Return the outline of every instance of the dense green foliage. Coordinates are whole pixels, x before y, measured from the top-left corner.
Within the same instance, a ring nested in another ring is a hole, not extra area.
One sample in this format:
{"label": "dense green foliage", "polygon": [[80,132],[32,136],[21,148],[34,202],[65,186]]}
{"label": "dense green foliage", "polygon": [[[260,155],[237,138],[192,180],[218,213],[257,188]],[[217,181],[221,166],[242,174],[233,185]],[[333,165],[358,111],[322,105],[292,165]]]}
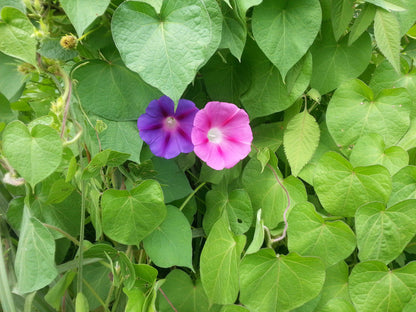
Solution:
{"label": "dense green foliage", "polygon": [[[416,0],[126,0],[0,0],[0,178],[0,253],[0,300],[4,311],[126,311],[279,312],[416,311]],[[208,101],[232,102],[248,113],[254,138],[250,155],[230,169],[215,171],[190,152],[169,160],[153,156],[148,146],[141,139],[135,123],[150,102],[166,94],[177,103],[181,98],[193,101],[201,110]]]}

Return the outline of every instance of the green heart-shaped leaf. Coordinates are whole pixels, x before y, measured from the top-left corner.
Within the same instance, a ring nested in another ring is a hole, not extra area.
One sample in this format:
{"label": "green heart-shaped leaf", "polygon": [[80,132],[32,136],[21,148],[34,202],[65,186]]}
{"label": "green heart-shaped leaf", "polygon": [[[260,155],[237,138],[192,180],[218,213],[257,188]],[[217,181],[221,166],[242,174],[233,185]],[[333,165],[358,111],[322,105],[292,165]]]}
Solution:
{"label": "green heart-shaped leaf", "polygon": [[20,59],[31,64],[36,65],[36,40],[33,35],[34,33],[34,27],[24,13],[17,9],[12,7],[4,7],[1,11],[1,16],[2,22],[0,22],[0,51],[6,54]]}
{"label": "green heart-shaped leaf", "polygon": [[347,37],[345,37],[338,42],[335,39],[330,25],[327,22],[322,28],[322,38],[317,40],[312,47],[311,51],[313,58],[313,69],[311,81],[311,86],[316,89],[323,95],[338,87],[344,82],[357,77],[366,69],[371,58],[372,50],[370,35],[366,32],[359,37],[354,43],[348,46]]}
{"label": "green heart-shaped leaf", "polygon": [[388,205],[389,207],[404,200],[409,199],[416,199],[416,166],[406,166],[398,172],[392,177],[392,193],[389,200]]}
{"label": "green heart-shaped leaf", "polygon": [[225,212],[219,220],[213,226],[202,251],[200,261],[200,271],[202,283],[206,293],[211,303],[226,304],[230,304],[234,303],[237,297],[239,289],[238,272],[238,267],[241,250],[238,250],[238,243],[235,237],[229,228],[227,216]]}
{"label": "green heart-shaped leaf", "polygon": [[314,186],[319,199],[325,210],[334,215],[349,217],[353,217],[358,207],[366,203],[374,201],[387,202],[392,188],[390,175],[388,171],[385,167],[378,165],[354,168],[348,161],[339,154],[335,152],[327,152],[320,160],[315,171],[314,182]]}
{"label": "green heart-shaped leaf", "polygon": [[[254,211],[262,208],[262,215],[265,225],[271,229],[275,228],[278,224],[278,223],[283,221],[283,214],[287,206],[287,195],[278,182],[272,170],[268,167],[266,167],[263,172],[261,164],[257,159],[251,159],[244,169],[242,179],[243,184],[251,199]],[[275,168],[280,180],[289,193],[292,208],[296,203],[308,200],[307,199],[307,194],[303,183],[298,179],[292,176],[290,176],[283,180],[281,177],[281,173]]]}
{"label": "green heart-shaped leaf", "polygon": [[136,245],[160,225],[166,217],[166,208],[164,204],[163,195],[160,185],[156,181],[150,180],[146,180],[135,188],[129,191],[112,189],[105,191],[102,197],[102,225],[104,233],[118,242],[128,245]]}
{"label": "green heart-shaped leaf", "polygon": [[252,22],[253,34],[259,46],[265,54],[279,70],[284,79],[288,72],[306,53],[308,49],[312,44],[320,28],[321,22],[321,8],[318,0],[299,0],[295,1],[281,0],[264,0],[260,5],[254,8]]}
{"label": "green heart-shaped leaf", "polygon": [[61,161],[62,155],[62,143],[57,131],[47,126],[41,124],[34,126],[30,131],[21,121],[14,121],[5,128],[3,135],[3,152],[11,165],[24,179],[34,187],[39,182],[43,180],[53,173],[58,167]]}
{"label": "green heart-shaped leaf", "polygon": [[221,40],[222,16],[216,0],[168,0],[163,2],[159,15],[149,4],[135,1],[127,1],[120,5],[115,12],[112,19],[112,28],[114,40],[126,66],[135,71],[149,84],[156,87],[176,102],[181,96],[187,86],[193,79],[198,69],[207,61],[217,48]]}
{"label": "green heart-shaped leaf", "polygon": [[172,305],[169,304],[165,297],[159,293],[157,299],[158,311],[170,311],[173,305],[178,311],[192,311],[209,312],[209,303],[199,278],[195,281],[191,280],[190,276],[183,271],[178,269],[177,269],[170,272],[166,277],[166,279],[161,288]]}
{"label": "green heart-shaped leaf", "polygon": [[313,257],[302,257],[294,253],[277,256],[272,249],[263,249],[256,253],[243,258],[240,267],[240,301],[253,312],[267,311],[269,312],[280,311],[289,311],[316,297],[321,290],[325,279],[325,269],[320,259]]}
{"label": "green heart-shaped leaf", "polygon": [[109,63],[102,61],[96,60],[85,63],[74,71],[73,78],[77,80],[76,91],[79,97],[81,104],[86,111],[108,119],[117,121],[136,120],[144,112],[150,101],[158,98],[162,95],[158,90],[148,85],[135,73],[131,71],[123,65],[115,63]]}
{"label": "green heart-shaped leaf", "polygon": [[387,264],[397,258],[416,233],[416,199],[408,199],[386,209],[382,203],[377,202],[369,203],[359,208],[355,215],[355,221],[359,253],[358,255],[361,261],[372,260],[380,261]]}
{"label": "green heart-shaped leaf", "polygon": [[151,233],[143,240],[144,247],[149,256],[157,266],[165,268],[177,265],[178,266],[185,266],[192,269],[192,234],[190,225],[183,213],[173,206],[167,206],[167,214],[165,220]]}
{"label": "green heart-shaped leaf", "polygon": [[348,257],[354,250],[356,245],[355,236],[353,232],[348,225],[341,221],[325,221],[315,210],[314,206],[308,202],[298,203],[290,212],[288,220],[288,249],[292,252],[297,252],[305,256],[315,256],[320,257],[323,262],[326,266],[330,266]]}
{"label": "green heart-shaped leaf", "polygon": [[61,0],[60,2],[65,12],[69,18],[75,29],[79,37],[83,34],[84,30],[99,16],[103,14],[110,2],[110,0],[91,0],[87,1],[79,0]]}
{"label": "green heart-shaped leaf", "polygon": [[352,80],[345,83],[336,90],[328,106],[326,118],[329,131],[336,143],[342,147],[345,153],[349,153],[348,148],[355,144],[359,137],[365,134],[372,133],[377,133],[382,136],[386,145],[391,146],[397,143],[406,132],[410,124],[410,113],[412,102],[407,91],[402,88],[384,90],[374,97],[372,90],[360,80]]}
{"label": "green heart-shaped leaf", "polygon": [[251,226],[253,218],[253,210],[251,204],[250,198],[246,191],[242,189],[236,189],[238,190],[233,190],[228,193],[215,190],[209,191],[206,195],[206,208],[207,210],[203,220],[203,225],[205,233],[209,234],[212,227],[221,216],[225,209],[228,217],[232,231],[237,235],[245,233]]}
{"label": "green heart-shaped leaf", "polygon": [[350,161],[353,166],[366,166],[378,164],[382,165],[388,169],[391,175],[395,174],[399,170],[407,165],[409,160],[409,155],[405,150],[398,146],[394,146],[386,148],[383,138],[379,135],[375,133],[374,133],[360,137],[357,141],[350,156]]}
{"label": "green heart-shaped leaf", "polygon": [[351,299],[358,311],[379,312],[401,312],[406,304],[411,300],[416,291],[416,262],[411,262],[402,268],[390,271],[385,264],[375,261],[359,263],[352,270],[349,280],[349,288]]}

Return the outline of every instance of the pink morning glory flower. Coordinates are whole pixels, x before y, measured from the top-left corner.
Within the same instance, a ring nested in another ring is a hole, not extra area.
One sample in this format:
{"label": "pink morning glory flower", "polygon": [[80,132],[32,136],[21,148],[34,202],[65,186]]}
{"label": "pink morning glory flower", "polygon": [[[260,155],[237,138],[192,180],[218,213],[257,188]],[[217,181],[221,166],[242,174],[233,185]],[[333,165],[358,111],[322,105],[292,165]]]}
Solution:
{"label": "pink morning glory flower", "polygon": [[150,149],[154,155],[168,159],[175,157],[181,153],[188,153],[193,151],[193,145],[191,139],[191,134],[194,117],[198,110],[193,102],[188,100],[182,99],[178,100],[178,105],[176,111],[174,109],[174,101],[167,96],[163,96],[158,99],[151,101],[146,109],[146,113],[142,115],[138,118],[137,125],[141,139],[149,145]]}
{"label": "pink morning glory flower", "polygon": [[206,106],[197,113],[194,120],[191,136],[194,147],[194,151],[196,155],[214,169],[219,170],[232,167],[247,156],[251,150],[251,144],[253,137],[251,129],[249,125],[249,118],[246,112],[235,105],[230,103],[220,102],[208,102]]}

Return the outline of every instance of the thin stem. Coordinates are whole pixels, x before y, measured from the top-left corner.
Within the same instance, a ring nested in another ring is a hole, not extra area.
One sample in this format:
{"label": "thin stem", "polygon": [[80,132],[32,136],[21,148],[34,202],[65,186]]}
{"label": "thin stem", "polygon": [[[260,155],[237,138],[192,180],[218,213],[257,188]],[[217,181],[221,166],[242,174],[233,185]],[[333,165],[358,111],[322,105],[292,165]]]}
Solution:
{"label": "thin stem", "polygon": [[0,234],[0,300],[4,311],[16,312],[14,311],[16,311],[8,280],[7,275],[7,271],[4,259],[6,258],[4,257],[2,247],[3,241],[2,243],[1,232]]}
{"label": "thin stem", "polygon": [[[85,180],[81,178],[81,200],[82,198],[81,205],[81,213],[80,232],[79,257],[79,261],[77,279],[77,293],[82,292],[83,282],[83,255],[84,247],[83,249],[84,242],[84,238],[85,216],[85,209],[86,211],[85,202]],[[83,171],[83,160],[81,144],[80,143],[78,144],[79,148],[80,161],[81,167],[81,171]]]}
{"label": "thin stem", "polygon": [[77,246],[81,245],[80,244],[80,242],[75,238],[68,233],[61,229],[52,225],[46,223],[42,223],[42,225],[46,227],[54,230],[62,234],[71,241]]}
{"label": "thin stem", "polygon": [[282,183],[279,178],[276,172],[273,167],[269,164],[267,164],[267,166],[273,173],[275,178],[281,187],[284,191],[286,195],[287,199],[287,205],[285,210],[283,214],[284,226],[283,232],[281,236],[272,240],[273,243],[283,240],[286,236],[288,227],[287,216],[288,211],[291,203],[289,194],[287,190]]}
{"label": "thin stem", "polygon": [[201,183],[189,196],[188,196],[179,209],[181,212],[183,209],[190,200],[196,193],[198,190],[206,184],[206,182]]}
{"label": "thin stem", "polygon": [[69,77],[66,73],[62,72],[62,75],[64,79],[65,85],[65,91],[63,95],[62,96],[65,101],[65,106],[62,124],[61,137],[62,139],[64,133],[66,122],[68,114],[71,97],[72,91],[72,83]]}
{"label": "thin stem", "polygon": [[175,312],[179,312],[177,310],[167,296],[161,288],[157,289],[159,290],[166,300],[171,307]]}

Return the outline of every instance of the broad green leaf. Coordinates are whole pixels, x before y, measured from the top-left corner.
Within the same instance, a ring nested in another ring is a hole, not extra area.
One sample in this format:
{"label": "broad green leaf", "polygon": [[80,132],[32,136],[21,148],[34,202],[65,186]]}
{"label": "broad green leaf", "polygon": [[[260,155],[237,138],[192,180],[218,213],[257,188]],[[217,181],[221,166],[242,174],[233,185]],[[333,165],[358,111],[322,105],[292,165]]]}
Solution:
{"label": "broad green leaf", "polygon": [[56,269],[54,261],[55,251],[55,242],[53,237],[49,230],[43,226],[41,222],[35,218],[30,216],[29,208],[25,207],[21,226],[20,230],[20,234],[15,263],[15,269],[17,280],[17,289],[18,293],[24,294],[38,290],[46,286],[54,280],[58,273]]}
{"label": "broad green leaf", "polygon": [[308,113],[306,107],[304,112],[298,114],[290,120],[284,132],[283,142],[285,153],[291,167],[292,175],[297,176],[300,171],[308,162],[312,157],[319,143],[320,131],[319,126],[313,116]]}
{"label": "broad green leaf", "polygon": [[376,7],[370,4],[365,4],[360,13],[358,17],[354,21],[354,23],[351,29],[348,40],[348,45],[350,45],[358,39],[368,28],[373,21],[375,16],[376,11]]}
{"label": "broad green leaf", "polygon": [[104,233],[113,239],[120,243],[128,245],[136,245],[160,225],[166,217],[166,208],[164,204],[162,191],[160,186],[157,182],[150,180],[146,180],[138,186],[130,191],[110,189],[104,192],[102,199],[102,224]]}
{"label": "broad green leaf", "polygon": [[283,138],[284,128],[282,122],[276,122],[272,123],[263,123],[257,126],[252,129],[253,133],[253,145],[260,149],[264,148],[268,148],[270,150],[274,152],[280,147],[283,142]]}
{"label": "broad green leaf", "polygon": [[156,265],[160,267],[167,268],[173,266],[184,266],[192,269],[192,234],[190,225],[183,213],[173,206],[167,206],[167,212],[165,220],[151,233],[143,240],[143,245],[147,254]]}
{"label": "broad green leaf", "polygon": [[335,40],[338,41],[345,32],[349,25],[349,24],[353,17],[354,11],[354,0],[333,0],[331,10],[331,17],[332,25],[334,33]]}
{"label": "broad green leaf", "polygon": [[79,37],[81,37],[85,30],[96,18],[104,13],[111,0],[91,0],[87,1],[79,0],[61,0],[60,2],[65,12],[69,18],[75,29]]}
{"label": "broad green leaf", "polygon": [[366,69],[371,58],[372,51],[371,40],[369,34],[365,32],[352,44],[348,45],[347,37],[345,37],[338,42],[335,39],[329,23],[325,23],[322,27],[322,38],[316,40],[311,49],[313,60],[313,69],[311,81],[311,87],[317,89],[322,95],[327,93],[338,87],[344,82],[357,77]]}
{"label": "broad green leaf", "polygon": [[414,1],[410,0],[394,0],[400,5],[404,5],[402,6],[406,9],[404,10],[396,10],[394,13],[399,22],[400,26],[400,34],[401,36],[405,35],[408,30],[414,25],[416,18],[416,4]]}
{"label": "broad green leaf", "polygon": [[10,102],[22,87],[24,83],[24,77],[22,73],[18,72],[17,68],[20,62],[14,58],[0,52],[0,91]]}
{"label": "broad green leaf", "polygon": [[365,0],[365,2],[374,4],[375,5],[388,11],[404,11],[405,9],[403,5],[402,4],[402,0]]}
{"label": "broad green leaf", "polygon": [[140,115],[144,113],[146,108],[151,101],[160,97],[161,93],[156,89],[150,86],[143,81],[138,74],[131,71],[123,65],[118,63],[108,63],[104,61],[94,60],[87,63],[83,63],[83,66],[77,67],[72,77],[77,80],[76,89],[81,104],[85,110],[107,119],[117,121],[136,120]]}
{"label": "broad green leaf", "polygon": [[9,101],[8,100],[1,92],[0,95],[0,122],[8,123],[17,119],[17,112],[11,110]]}
{"label": "broad green leaf", "polygon": [[409,302],[416,291],[416,262],[411,262],[404,267],[391,271],[383,263],[375,261],[367,261],[369,262],[358,263],[352,270],[349,280],[349,287],[351,299],[358,311],[369,312],[399,312],[403,311],[404,306]]}
{"label": "broad green leaf", "polygon": [[[161,289],[172,304],[178,311],[193,311],[208,312],[210,307],[208,300],[201,283],[200,279],[193,281],[188,274],[181,270],[176,269],[172,271],[166,276],[166,280]],[[157,302],[158,311],[163,312],[171,312],[172,308],[163,295],[158,291]]]}
{"label": "broad green leaf", "polygon": [[158,273],[157,269],[149,265],[145,264],[136,264],[134,265],[135,269],[135,274],[137,277],[136,283],[136,287],[140,288],[143,292],[146,292],[153,287],[153,286],[156,282]]}
{"label": "broad green leaf", "polygon": [[36,65],[36,40],[34,37],[34,27],[26,16],[26,15],[16,8],[10,7],[4,7],[1,11],[0,34],[1,39],[0,44],[0,51],[8,55],[22,60],[33,65]]}
{"label": "broad green leaf", "polygon": [[243,258],[240,267],[240,300],[250,311],[254,312],[261,311],[275,312],[289,311],[316,297],[319,293],[323,285],[325,278],[325,270],[323,264],[318,258],[312,257],[302,257],[294,253],[276,256],[273,250],[269,249],[263,249],[256,253]]}
{"label": "broad green leaf", "polygon": [[295,1],[279,0],[264,0],[260,5],[254,8],[252,20],[253,35],[259,46],[272,63],[277,67],[284,78],[290,69],[304,56],[308,49],[312,44],[320,28],[321,22],[321,8],[318,0],[299,0]]}
{"label": "broad green leaf", "polygon": [[331,266],[348,257],[354,250],[356,246],[356,242],[354,233],[347,224],[341,221],[327,221],[316,212],[313,204],[306,202],[295,205],[291,211],[288,218],[288,248],[290,252],[296,252],[305,256],[318,256],[327,267]]}
{"label": "broad green leaf", "polygon": [[382,203],[377,202],[369,203],[360,207],[355,214],[355,223],[359,253],[358,255],[361,261],[376,260],[387,264],[397,258],[416,233],[416,203],[416,199],[408,199],[386,209]]}
{"label": "broad green leaf", "polygon": [[384,90],[374,97],[372,90],[365,84],[359,80],[352,80],[345,83],[336,90],[328,106],[326,117],[328,129],[335,142],[342,148],[344,153],[349,153],[349,149],[354,145],[360,136],[370,133],[377,133],[383,137],[386,146],[395,145],[406,132],[410,124],[410,120],[409,116],[412,103],[408,93],[405,89],[401,88]]}
{"label": "broad green leaf", "polygon": [[235,4],[239,11],[242,18],[245,18],[246,14],[246,13],[251,7],[256,6],[262,2],[264,0],[235,0]]}
{"label": "broad green leaf", "polygon": [[[385,89],[402,87],[407,89],[407,90],[412,96],[416,91],[416,69],[412,69],[412,70],[408,72],[404,72],[403,70],[399,73],[397,73],[391,64],[386,60],[379,64],[373,74],[369,85],[373,90],[376,94]],[[413,105],[413,111],[416,111],[416,104]],[[413,98],[414,103],[416,102]]]}
{"label": "broad green leaf", "polygon": [[90,162],[84,169],[82,176],[83,179],[89,179],[98,175],[102,167],[106,166],[115,167],[120,165],[124,163],[130,156],[129,154],[121,153],[107,149],[101,152],[100,152],[94,156]]}
{"label": "broad green leaf", "polygon": [[105,121],[107,128],[103,132],[99,133],[101,144],[102,149],[108,149],[126,154],[130,154],[128,159],[140,164],[140,154],[143,142],[140,137],[137,128],[136,122],[118,122],[109,120]]}
{"label": "broad green leaf", "polygon": [[235,235],[246,233],[251,226],[253,218],[253,210],[251,204],[250,197],[244,189],[237,189],[228,192],[213,190],[209,191],[206,195],[206,212],[204,216],[203,223],[204,230],[207,235],[210,233],[212,227],[222,215],[224,212],[227,214],[231,229]]}
{"label": "broad green leaf", "polygon": [[[57,227],[74,236],[78,236],[80,229],[81,205],[81,196],[76,192],[71,192],[73,193],[60,203],[49,204],[41,198],[42,193],[37,193],[30,204],[33,216],[46,223]],[[52,233],[55,238],[59,238],[63,237],[61,233],[51,230]]]}
{"label": "broad green leaf", "polygon": [[128,288],[123,288],[123,291],[126,295],[128,299],[127,302],[125,309],[125,312],[142,312],[142,308],[145,301],[145,295],[143,291],[137,288],[134,288],[130,290],[126,289]]}
{"label": "broad green leaf", "polygon": [[334,298],[338,298],[350,301],[348,290],[348,286],[349,268],[347,264],[343,261],[338,263],[328,268],[327,267],[325,282],[321,292],[321,297],[315,311],[320,311]]}
{"label": "broad green leaf", "polygon": [[246,40],[247,33],[247,29],[246,25],[240,18],[235,11],[230,8],[227,4],[222,4],[221,6],[223,13],[222,37],[221,42],[219,46],[220,49],[228,48],[232,54],[240,61],[242,55]]}
{"label": "broad green leaf", "polygon": [[69,271],[65,273],[53,287],[49,289],[48,293],[44,296],[45,301],[57,310],[59,311],[62,303],[62,298],[76,275],[77,274],[73,271]]}
{"label": "broad green leaf", "polygon": [[240,103],[240,97],[248,88],[250,84],[250,73],[247,66],[243,66],[231,53],[227,53],[223,56],[217,53],[209,61],[201,70],[201,73],[204,79],[204,83],[208,94],[212,99],[220,99],[225,102],[234,103],[237,105]]}
{"label": "broad green leaf", "polygon": [[410,125],[407,132],[406,133],[397,144],[399,146],[408,151],[415,147],[416,147],[416,136],[413,134],[416,133],[416,116],[415,116],[411,118]]}
{"label": "broad green leaf", "polygon": [[249,312],[249,310],[240,305],[226,305],[225,307],[224,305],[220,311],[221,312]]}
{"label": "broad green leaf", "polygon": [[42,125],[36,125],[30,131],[21,121],[15,121],[8,124],[3,133],[3,153],[13,168],[33,187],[39,182],[43,180],[53,173],[58,167],[61,161],[62,155],[62,143],[57,131],[48,126]]}
{"label": "broad green leaf", "polygon": [[16,8],[23,12],[24,13],[26,13],[26,7],[23,0],[2,0],[2,2],[0,4],[0,12],[2,8],[7,6]]}
{"label": "broad green leaf", "polygon": [[382,165],[388,169],[391,175],[393,175],[408,164],[409,158],[408,154],[405,150],[398,146],[394,146],[386,148],[382,137],[374,132],[360,137],[357,141],[350,156],[351,165],[355,167],[360,166],[366,166],[378,164]]}
{"label": "broad green leaf", "polygon": [[235,237],[231,231],[227,216],[225,212],[219,220],[213,226],[201,253],[200,264],[200,272],[202,284],[210,303],[226,304],[230,304],[234,303],[237,297],[239,289],[238,272],[238,266],[240,257],[240,253],[237,249],[237,242]]}
{"label": "broad green leaf", "polygon": [[120,5],[115,12],[112,19],[112,27],[113,37],[122,58],[127,67],[136,72],[148,83],[157,88],[176,102],[181,96],[188,84],[193,80],[198,68],[204,65],[218,47],[221,38],[222,16],[217,2],[213,0],[168,0],[163,2],[159,15],[149,4],[133,1],[127,1]]}
{"label": "broad green leaf", "polygon": [[244,54],[242,60],[242,65],[251,69],[252,77],[252,83],[246,93],[242,94],[241,101],[244,107],[248,112],[251,119],[285,110],[299,98],[308,86],[311,75],[312,61],[309,52],[287,73],[286,84],[283,80],[277,68],[267,59],[263,53],[253,41],[249,40]]}
{"label": "broad green leaf", "polygon": [[192,192],[192,189],[187,178],[185,174],[182,170],[180,170],[174,159],[168,160],[157,157],[153,157],[152,160],[154,167],[154,169],[157,173],[156,177],[155,177],[160,184],[164,195],[164,199],[166,203],[183,198]]}
{"label": "broad green leaf", "polygon": [[324,209],[331,214],[341,216],[352,217],[359,206],[372,201],[378,201],[386,203],[392,190],[390,174],[385,167],[378,165],[354,168],[348,161],[339,154],[335,152],[327,152],[320,160],[317,170],[314,177],[314,184],[315,190]]}
{"label": "broad green leaf", "polygon": [[261,210],[260,208],[257,212],[255,227],[255,231],[253,235],[253,238],[250,244],[246,250],[246,254],[250,254],[255,253],[260,250],[261,247],[264,241],[264,223],[261,217]]}
{"label": "broad green leaf", "polygon": [[374,20],[374,32],[375,38],[377,45],[380,50],[398,73],[400,72],[400,26],[398,21],[396,17],[393,13],[387,11],[379,8],[376,12]]}
{"label": "broad green leaf", "polygon": [[47,199],[45,203],[48,204],[55,204],[59,203],[63,201],[73,192],[75,188],[72,184],[68,183],[63,179],[58,179],[53,182],[50,188],[49,193]]}
{"label": "broad green leaf", "polygon": [[398,172],[392,177],[392,193],[388,202],[388,207],[392,206],[404,200],[409,199],[416,199],[416,166],[406,166]]}
{"label": "broad green leaf", "polygon": [[326,152],[331,151],[338,151],[339,149],[333,140],[329,132],[327,127],[326,122],[322,122],[319,124],[320,128],[320,140],[317,148],[310,161],[303,168],[299,173],[299,177],[303,180],[312,185],[313,185],[313,178],[315,173],[315,169],[320,159]]}
{"label": "broad green leaf", "polygon": [[[273,229],[281,222],[283,222],[283,214],[287,206],[287,195],[278,182],[272,170],[268,166],[262,171],[261,163],[255,159],[251,159],[246,166],[243,172],[242,179],[243,184],[250,197],[254,211],[262,208],[262,216],[265,224],[268,228]],[[285,179],[282,178],[280,172],[274,168],[283,186],[288,190],[292,208],[297,202],[307,201],[306,191],[302,182],[298,179],[292,176],[290,176]]]}
{"label": "broad green leaf", "polygon": [[343,298],[333,298],[325,304],[320,311],[321,312],[356,312],[356,310],[352,303],[350,301]]}
{"label": "broad green leaf", "polygon": [[406,304],[402,312],[411,312],[415,310],[416,308],[416,295],[414,295],[412,299]]}
{"label": "broad green leaf", "polygon": [[[83,266],[83,293],[87,300],[91,312],[96,309],[102,305],[101,302],[104,302],[107,296],[112,284],[111,277],[111,270],[106,266],[100,263],[94,263]],[[76,292],[76,283],[75,280],[71,286],[73,292]]]}

